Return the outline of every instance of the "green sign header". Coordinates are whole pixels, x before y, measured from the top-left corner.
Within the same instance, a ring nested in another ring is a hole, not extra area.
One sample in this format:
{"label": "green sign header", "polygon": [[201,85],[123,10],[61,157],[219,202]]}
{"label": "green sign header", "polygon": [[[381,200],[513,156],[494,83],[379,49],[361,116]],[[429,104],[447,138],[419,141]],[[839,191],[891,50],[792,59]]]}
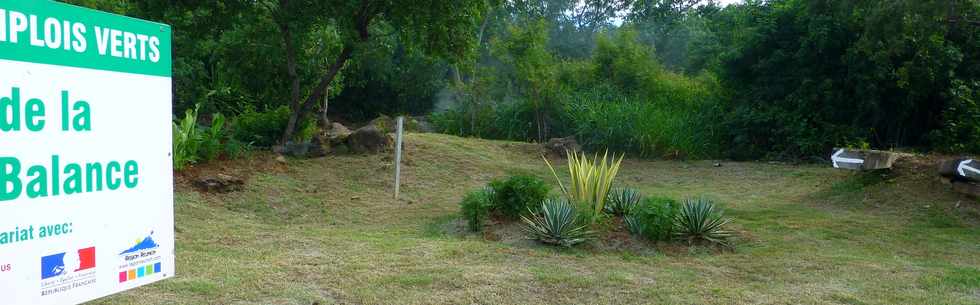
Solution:
{"label": "green sign header", "polygon": [[103,12],[47,0],[0,0],[0,59],[149,75],[171,77],[172,71],[171,28],[167,25]]}

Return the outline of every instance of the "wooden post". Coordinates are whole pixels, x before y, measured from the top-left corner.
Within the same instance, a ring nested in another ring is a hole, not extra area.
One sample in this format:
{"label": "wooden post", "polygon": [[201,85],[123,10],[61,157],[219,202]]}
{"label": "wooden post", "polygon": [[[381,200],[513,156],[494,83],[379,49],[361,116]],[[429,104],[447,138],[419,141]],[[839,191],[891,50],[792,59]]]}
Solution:
{"label": "wooden post", "polygon": [[397,120],[396,146],[395,149],[395,176],[394,193],[394,197],[396,200],[399,198],[400,184],[400,168],[402,147],[403,129],[403,125],[404,117],[400,115]]}

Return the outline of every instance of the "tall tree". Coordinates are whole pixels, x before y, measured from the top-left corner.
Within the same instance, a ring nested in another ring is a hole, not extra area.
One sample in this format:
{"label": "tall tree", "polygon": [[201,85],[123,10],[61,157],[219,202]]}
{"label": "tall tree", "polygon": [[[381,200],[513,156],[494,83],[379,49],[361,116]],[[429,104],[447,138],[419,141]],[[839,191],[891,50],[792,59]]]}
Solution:
{"label": "tall tree", "polygon": [[297,62],[288,58],[299,51],[293,40],[308,36],[310,20],[328,20],[337,26],[343,46],[330,65],[324,69],[315,85],[303,96],[302,85],[296,86],[297,80],[291,81],[290,103],[291,115],[281,141],[286,142],[292,139],[298,122],[306,117],[315,105],[322,100],[326,90],[346,64],[373,35],[386,33],[373,33],[373,25],[386,24],[405,42],[429,55],[453,58],[460,58],[469,54],[477,40],[472,34],[480,25],[481,15],[485,13],[489,5],[485,0],[473,0],[443,1],[437,0],[279,0],[275,16],[287,56],[287,69],[290,77],[294,78],[293,67]]}

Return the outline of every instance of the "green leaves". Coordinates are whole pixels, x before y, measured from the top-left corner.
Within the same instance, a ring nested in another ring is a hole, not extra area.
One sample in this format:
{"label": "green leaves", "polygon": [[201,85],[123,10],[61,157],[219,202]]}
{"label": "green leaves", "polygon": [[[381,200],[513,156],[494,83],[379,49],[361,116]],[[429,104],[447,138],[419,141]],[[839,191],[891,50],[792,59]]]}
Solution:
{"label": "green leaves", "polygon": [[630,188],[618,188],[611,191],[608,196],[608,202],[605,207],[605,212],[618,216],[629,215],[637,206],[642,198],[642,197],[636,189]]}
{"label": "green leaves", "polygon": [[489,214],[489,213],[493,206],[493,201],[494,192],[492,188],[486,187],[486,188],[468,193],[461,202],[461,213],[464,219],[467,221],[468,227],[471,231],[476,232],[481,231],[484,223]]}
{"label": "green leaves", "polygon": [[733,236],[732,232],[725,229],[725,227],[731,220],[723,218],[721,212],[716,210],[713,202],[705,198],[700,198],[696,199],[687,199],[674,220],[674,234],[679,238],[687,241],[691,244],[698,242],[705,242],[730,247],[729,239]]}
{"label": "green leaves", "polygon": [[183,169],[187,165],[196,162],[197,158],[197,153],[200,141],[200,136],[197,131],[197,107],[194,109],[188,109],[185,114],[184,118],[178,121],[172,123],[173,127],[173,162],[174,169],[179,170]]}
{"label": "green leaves", "polygon": [[591,209],[593,224],[604,210],[609,191],[617,174],[624,155],[620,156],[617,161],[614,156],[610,158],[607,151],[600,160],[596,154],[591,161],[586,154],[567,151],[568,168],[571,179],[568,188],[563,184],[556,171],[547,158],[543,158],[553,174],[566,197],[575,202],[587,204]]}
{"label": "green leaves", "polygon": [[556,199],[552,198],[546,200],[541,204],[540,213],[532,213],[531,216],[520,216],[525,225],[524,230],[531,237],[543,243],[548,244],[569,247],[587,240],[591,237],[592,232],[588,231],[585,225],[580,225],[576,223],[578,214],[573,205],[564,199]]}

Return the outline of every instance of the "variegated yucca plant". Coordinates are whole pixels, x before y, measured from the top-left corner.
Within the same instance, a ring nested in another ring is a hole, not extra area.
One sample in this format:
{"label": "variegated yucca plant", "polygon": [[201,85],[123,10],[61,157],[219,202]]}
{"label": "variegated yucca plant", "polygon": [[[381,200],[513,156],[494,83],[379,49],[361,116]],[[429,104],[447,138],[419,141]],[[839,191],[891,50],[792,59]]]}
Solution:
{"label": "variegated yucca plant", "polygon": [[546,244],[556,245],[570,247],[574,245],[585,241],[589,239],[592,233],[587,230],[586,226],[578,224],[578,215],[575,207],[565,199],[561,198],[550,198],[543,201],[538,212],[530,211],[528,216],[520,216],[524,224],[524,231],[532,238]]}
{"label": "variegated yucca plant", "polygon": [[570,151],[566,151],[569,172],[571,181],[567,186],[563,184],[555,169],[545,157],[544,160],[552,172],[565,196],[572,201],[589,205],[592,223],[602,214],[609,191],[612,186],[621,164],[623,158],[622,154],[617,160],[614,156],[610,157],[607,150],[600,160],[597,154],[590,160],[585,153],[577,153]]}

